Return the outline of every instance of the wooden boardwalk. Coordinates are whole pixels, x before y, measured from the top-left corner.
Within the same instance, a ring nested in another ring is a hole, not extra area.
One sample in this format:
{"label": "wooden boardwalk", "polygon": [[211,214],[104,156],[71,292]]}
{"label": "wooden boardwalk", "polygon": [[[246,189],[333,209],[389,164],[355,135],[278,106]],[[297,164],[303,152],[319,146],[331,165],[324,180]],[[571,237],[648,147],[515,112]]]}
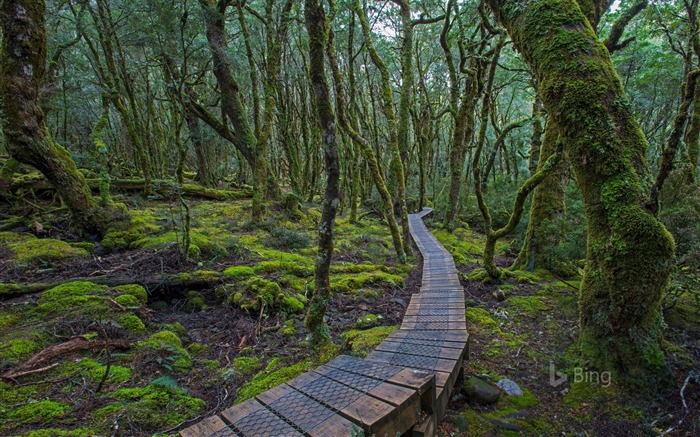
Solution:
{"label": "wooden boardwalk", "polygon": [[410,232],[424,259],[422,286],[419,293],[413,295],[400,327],[364,359],[342,355],[326,364],[194,425],[180,432],[181,437],[200,437],[253,436],[267,437],[288,436],[327,437],[357,435],[362,430],[366,436],[374,435],[380,437],[408,433],[413,436],[432,436],[436,434],[436,426],[443,414],[455,381],[463,369],[463,362],[468,353],[468,335],[466,329],[464,296],[452,258],[423,224],[422,218],[433,210],[425,209],[419,213],[409,215]]}

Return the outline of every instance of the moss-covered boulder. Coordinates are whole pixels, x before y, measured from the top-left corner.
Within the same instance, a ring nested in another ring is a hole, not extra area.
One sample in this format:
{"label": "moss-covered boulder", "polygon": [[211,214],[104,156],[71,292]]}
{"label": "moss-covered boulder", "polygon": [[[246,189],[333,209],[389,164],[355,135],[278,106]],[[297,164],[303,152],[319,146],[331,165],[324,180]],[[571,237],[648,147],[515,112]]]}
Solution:
{"label": "moss-covered boulder", "polygon": [[30,264],[36,262],[52,262],[73,259],[87,258],[89,255],[89,250],[81,247],[76,247],[64,241],[48,238],[38,238],[31,234],[26,233],[0,232],[0,246],[5,248],[12,252],[15,264]]}

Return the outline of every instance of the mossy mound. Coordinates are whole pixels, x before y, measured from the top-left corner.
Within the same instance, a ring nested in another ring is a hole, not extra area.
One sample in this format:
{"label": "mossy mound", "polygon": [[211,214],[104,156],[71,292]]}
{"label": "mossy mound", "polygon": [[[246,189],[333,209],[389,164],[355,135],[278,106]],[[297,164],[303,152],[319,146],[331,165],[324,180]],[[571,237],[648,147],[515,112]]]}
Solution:
{"label": "mossy mound", "polygon": [[311,369],[314,366],[310,360],[302,361],[288,366],[279,358],[273,358],[264,370],[256,374],[249,383],[246,384],[239,389],[235,403],[239,403],[251,398],[276,386],[290,380]]}
{"label": "mossy mound", "polygon": [[361,330],[351,330],[341,334],[346,349],[349,349],[353,355],[360,357],[365,357],[389,335],[399,328],[396,326],[380,326],[369,329]]}
{"label": "mossy mound", "polygon": [[15,263],[24,265],[39,262],[53,262],[65,260],[87,258],[89,255],[89,250],[81,247],[76,247],[64,241],[48,238],[38,238],[31,234],[26,233],[0,232],[0,246],[5,248],[12,252]]}
{"label": "mossy mound", "polygon": [[257,314],[260,310],[262,305],[269,309],[274,309],[289,313],[295,313],[303,311],[307,299],[302,295],[285,292],[278,283],[258,276],[255,276],[248,279],[244,284],[242,289],[231,294],[228,297],[229,302],[237,306],[251,314]]}
{"label": "mossy mound", "polygon": [[130,212],[130,220],[127,222],[118,222],[103,236],[102,244],[105,248],[112,249],[123,249],[130,248],[137,241],[144,239],[150,234],[158,232],[161,228],[157,225],[157,221],[150,210],[134,210]]}
{"label": "mossy mound", "polygon": [[125,388],[117,390],[108,396],[114,401],[106,406],[94,411],[93,416],[96,421],[103,424],[113,423],[117,416],[126,417],[132,425],[140,429],[161,429],[175,426],[190,418],[195,417],[205,411],[207,403],[201,399],[188,396],[185,391],[177,387],[174,381],[163,378],[159,378],[163,382],[155,381],[145,387]]}
{"label": "mossy mound", "polygon": [[351,292],[362,288],[369,285],[374,285],[401,286],[403,283],[403,277],[382,271],[374,271],[370,272],[362,272],[354,274],[345,274],[333,275],[331,278],[331,290],[335,292]]}

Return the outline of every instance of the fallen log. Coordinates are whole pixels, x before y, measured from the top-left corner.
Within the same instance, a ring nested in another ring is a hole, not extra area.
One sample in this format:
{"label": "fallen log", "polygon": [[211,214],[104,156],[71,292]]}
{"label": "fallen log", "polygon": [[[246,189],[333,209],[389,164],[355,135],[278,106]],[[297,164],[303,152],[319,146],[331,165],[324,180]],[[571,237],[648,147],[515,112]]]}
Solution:
{"label": "fallen log", "polygon": [[155,275],[143,278],[106,276],[76,277],[49,283],[0,283],[0,301],[35,293],[41,292],[65,283],[79,281],[88,281],[100,285],[105,285],[109,287],[132,284],[143,285],[150,293],[163,289],[173,291],[210,288],[220,284],[226,278],[222,273],[213,271],[196,271],[191,273],[183,273]]}
{"label": "fallen log", "polygon": [[[185,184],[179,186],[170,181],[164,180],[155,180],[153,183],[153,191],[157,194],[166,197],[170,197],[176,194],[178,189],[181,190],[182,195],[187,197],[208,199],[221,201],[243,199],[252,197],[252,190],[246,188],[238,190],[224,190],[209,188],[195,184]],[[53,191],[55,188],[44,179],[40,178],[36,178],[24,179],[20,178],[14,180],[9,187],[9,192],[15,192],[19,190],[48,191]],[[110,189],[115,191],[136,192],[143,192],[145,181],[142,179],[115,179],[110,182]],[[91,190],[98,191],[100,187],[100,179],[85,179]]]}
{"label": "fallen log", "polygon": [[17,383],[18,378],[29,375],[38,373],[52,369],[56,365],[49,365],[50,362],[60,357],[74,352],[88,350],[101,350],[109,347],[121,350],[126,350],[131,348],[131,343],[125,340],[107,339],[90,340],[83,336],[75,336],[66,342],[49,346],[36,354],[23,364],[0,375],[0,379]]}

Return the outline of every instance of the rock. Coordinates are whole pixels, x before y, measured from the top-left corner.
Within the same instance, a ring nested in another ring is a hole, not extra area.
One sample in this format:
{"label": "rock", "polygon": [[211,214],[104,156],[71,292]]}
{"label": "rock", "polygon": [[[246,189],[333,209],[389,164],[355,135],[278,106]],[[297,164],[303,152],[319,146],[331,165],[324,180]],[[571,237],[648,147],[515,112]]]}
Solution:
{"label": "rock", "polygon": [[498,289],[492,293],[493,297],[498,301],[501,302],[505,300],[506,298],[506,293],[502,289]]}
{"label": "rock", "polygon": [[463,389],[469,400],[481,404],[489,404],[494,403],[499,399],[500,391],[497,387],[474,376],[472,376],[465,380],[463,385]]}
{"label": "rock", "polygon": [[502,379],[497,382],[496,385],[509,395],[512,396],[523,396],[523,392],[521,388],[513,381],[509,379]]}
{"label": "rock", "polygon": [[468,421],[466,417],[461,415],[455,418],[454,422],[460,432],[466,432],[468,428]]}
{"label": "rock", "polygon": [[400,305],[404,308],[407,308],[408,304],[407,304],[406,300],[399,298],[393,298],[389,301],[395,303],[396,303]]}

